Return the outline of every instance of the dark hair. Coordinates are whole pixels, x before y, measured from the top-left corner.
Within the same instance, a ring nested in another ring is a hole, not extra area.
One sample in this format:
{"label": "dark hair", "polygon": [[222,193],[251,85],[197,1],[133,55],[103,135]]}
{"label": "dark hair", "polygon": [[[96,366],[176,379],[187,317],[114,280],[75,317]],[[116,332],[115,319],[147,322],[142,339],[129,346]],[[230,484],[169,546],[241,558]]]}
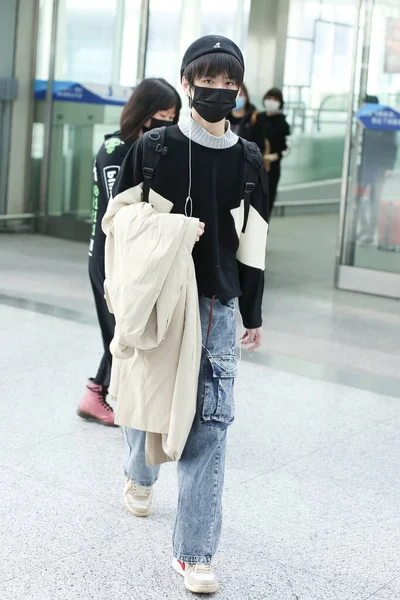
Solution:
{"label": "dark hair", "polygon": [[246,97],[246,103],[245,107],[246,111],[249,111],[254,109],[254,108],[250,100],[249,94],[247,86],[243,83],[241,85],[241,89],[244,93]]}
{"label": "dark hair", "polygon": [[263,98],[264,102],[268,97],[272,97],[277,99],[280,103],[280,108],[282,109],[284,105],[283,95],[281,90],[278,88],[272,88],[266,92]]}
{"label": "dark hair", "polygon": [[185,69],[183,74],[186,78],[191,86],[194,85],[195,78],[202,78],[207,76],[211,77],[215,77],[221,74],[234,81],[238,86],[242,86],[244,75],[244,70],[238,60],[233,56],[224,52],[215,52],[201,56],[190,63]]}
{"label": "dark hair", "polygon": [[375,95],[368,95],[368,93],[365,97],[365,102],[368,103],[375,104],[379,104],[379,100],[377,96]]}
{"label": "dark hair", "polygon": [[137,139],[146,121],[160,110],[167,110],[176,107],[176,114],[173,122],[177,123],[182,105],[180,97],[178,93],[173,86],[163,79],[150,78],[144,80],[136,87],[124,108],[121,115],[120,122],[121,136],[124,141]]}

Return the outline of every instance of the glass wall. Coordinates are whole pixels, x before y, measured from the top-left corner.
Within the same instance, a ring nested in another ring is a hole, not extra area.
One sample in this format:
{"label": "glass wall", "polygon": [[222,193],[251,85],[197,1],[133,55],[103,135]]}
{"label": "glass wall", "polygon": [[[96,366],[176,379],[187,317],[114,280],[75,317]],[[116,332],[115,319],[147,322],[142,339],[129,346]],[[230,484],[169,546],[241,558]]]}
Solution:
{"label": "glass wall", "polygon": [[[92,90],[95,85],[104,98],[117,85],[133,88],[137,83],[142,0],[57,0],[57,17],[54,80],[58,82],[71,82]],[[122,107],[66,99],[54,99],[51,129],[51,151],[48,157],[44,157],[44,140],[47,109],[44,100],[35,102],[35,118],[32,153],[32,205],[39,197],[41,167],[45,159],[49,164],[49,178],[46,215],[51,218],[88,222],[90,218],[92,162],[106,134],[117,129]],[[208,33],[221,33],[231,37],[244,46],[251,0],[221,0],[218,4],[210,0],[150,0],[145,75],[149,77],[163,77],[180,89],[180,61],[186,47],[198,36]],[[53,0],[41,0],[40,5],[38,45],[36,79],[48,80],[49,75]]]}
{"label": "glass wall", "polygon": [[57,34],[57,50],[55,79],[103,84],[121,83],[125,85],[136,85],[137,56],[139,35],[140,11],[141,0],[60,0]]}
{"label": "glass wall", "polygon": [[[55,80],[63,80],[103,84],[118,83],[125,86],[136,85],[137,73],[139,32],[141,0],[58,0],[57,41],[55,75]],[[50,53],[52,10],[52,0],[40,0],[39,25],[36,67],[36,79],[44,79],[48,77]]]}
{"label": "glass wall", "polygon": [[400,5],[397,0],[364,0],[362,4],[362,18],[363,26],[360,32],[359,53],[354,89],[354,106],[347,143],[348,159],[346,166],[344,192],[342,202],[340,239],[337,274],[339,287],[400,298],[400,125]]}
{"label": "glass wall", "polygon": [[244,49],[246,43],[251,0],[237,0],[217,2],[214,0],[202,0],[201,5],[201,30],[200,35],[204,35],[216,33],[226,36],[236,41],[240,47]]}
{"label": "glass wall", "polygon": [[[297,199],[300,185],[302,199],[309,200],[310,189],[315,190],[315,197],[322,190],[334,190],[329,198],[339,199],[351,73],[351,55],[355,29],[356,0],[290,0],[289,7],[285,62],[279,57],[280,69],[284,76],[285,111],[292,128],[291,152],[284,160],[281,183]],[[55,0],[58,8],[54,79],[110,89],[118,84],[131,89],[137,82],[142,0]],[[82,175],[103,140],[104,134],[118,128],[121,107],[55,100],[53,104],[52,143],[50,177],[49,214],[87,220],[90,212],[90,175]],[[180,62],[185,49],[196,37],[209,33],[221,33],[234,39],[246,51],[251,0],[149,0],[149,13],[145,73],[146,77],[164,77],[180,90]],[[384,59],[381,41],[386,25],[386,17],[377,11],[371,41],[370,88],[376,90],[385,102],[394,102],[399,89],[396,75],[382,73],[381,64]],[[40,0],[40,16],[37,61],[37,79],[48,79],[52,14],[53,0]],[[33,197],[39,198],[38,184],[43,151],[45,113],[43,101],[37,101],[33,145]],[[287,11],[283,8],[285,25],[285,32]],[[79,199],[71,199],[76,192]]]}
{"label": "glass wall", "polygon": [[[141,0],[58,0],[54,78],[54,82],[70,82],[112,98],[119,86],[127,86],[124,95],[129,98],[130,90],[137,84],[137,74]],[[53,100],[51,135],[51,151],[47,159],[49,163],[49,178],[46,215],[51,218],[63,218],[86,222],[90,221],[93,159],[104,139],[104,135],[118,129],[122,107],[105,103],[71,100]],[[32,205],[37,211],[40,185],[40,173],[43,162],[44,138],[44,124],[46,120],[46,106],[44,100],[36,100],[35,109],[32,149]],[[49,75],[53,1],[41,0],[40,5],[36,79],[47,80]],[[75,88],[70,88],[72,96]]]}
{"label": "glass wall", "polygon": [[351,73],[351,59],[356,11],[356,0],[291,0],[290,5],[284,79],[285,110],[292,129],[292,151],[285,161],[283,170],[282,185],[339,179],[342,172],[344,143]]}
{"label": "glass wall", "polygon": [[217,3],[213,0],[150,0],[150,13],[146,60],[146,77],[163,77],[180,90],[180,65],[183,54],[189,44],[199,36],[216,33],[230,37],[234,40],[244,49],[246,41],[251,0],[221,0]]}
{"label": "glass wall", "polygon": [[183,0],[150,0],[150,10],[149,25],[146,58],[146,77],[163,77],[173,85],[179,84],[179,73],[181,56],[180,47],[180,38],[182,10],[182,6]]}

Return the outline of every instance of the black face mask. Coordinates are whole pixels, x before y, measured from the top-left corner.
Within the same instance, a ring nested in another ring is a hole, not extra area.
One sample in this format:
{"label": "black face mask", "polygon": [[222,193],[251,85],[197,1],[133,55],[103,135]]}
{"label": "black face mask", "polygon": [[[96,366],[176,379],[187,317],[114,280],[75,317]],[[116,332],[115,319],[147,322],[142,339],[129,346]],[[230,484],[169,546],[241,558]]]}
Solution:
{"label": "black face mask", "polygon": [[166,127],[170,126],[174,124],[173,121],[161,119],[157,119],[153,117],[152,116],[151,121],[150,129],[154,129],[154,128],[166,126]]}
{"label": "black face mask", "polygon": [[173,125],[173,121],[169,121],[160,119],[157,119],[151,116],[151,120],[150,127],[143,126],[142,128],[143,132],[144,133],[153,129],[165,126],[167,127]]}
{"label": "black face mask", "polygon": [[236,99],[238,94],[238,90],[223,89],[194,86],[194,96],[191,102],[192,106],[204,120],[211,123],[215,123],[223,120],[236,106]]}

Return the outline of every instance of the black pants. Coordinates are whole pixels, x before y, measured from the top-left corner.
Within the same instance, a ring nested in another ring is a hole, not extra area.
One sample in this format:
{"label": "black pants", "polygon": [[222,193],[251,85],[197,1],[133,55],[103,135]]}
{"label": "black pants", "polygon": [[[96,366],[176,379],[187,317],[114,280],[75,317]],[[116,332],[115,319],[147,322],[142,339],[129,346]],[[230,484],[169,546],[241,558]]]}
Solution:
{"label": "black pants", "polygon": [[277,193],[277,189],[280,177],[281,176],[280,161],[275,161],[277,162],[272,162],[270,166],[270,170],[268,174],[269,190],[269,211],[271,215],[271,213],[276,199]]}
{"label": "black pants", "polygon": [[97,384],[108,388],[110,381],[112,357],[109,347],[114,335],[115,323],[114,317],[109,311],[104,296],[104,282],[105,278],[104,259],[91,257],[89,260],[89,275],[93,291],[97,314],[103,342],[104,349],[104,353],[99,366],[97,374],[93,381]]}

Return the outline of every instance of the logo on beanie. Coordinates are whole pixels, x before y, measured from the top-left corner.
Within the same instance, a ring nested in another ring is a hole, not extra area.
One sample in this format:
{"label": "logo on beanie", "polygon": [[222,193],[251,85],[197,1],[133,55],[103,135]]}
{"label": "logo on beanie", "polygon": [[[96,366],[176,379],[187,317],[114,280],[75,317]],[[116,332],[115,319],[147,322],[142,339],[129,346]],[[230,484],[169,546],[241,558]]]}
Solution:
{"label": "logo on beanie", "polygon": [[214,45],[214,48],[221,48],[221,44],[222,43],[218,42]]}

